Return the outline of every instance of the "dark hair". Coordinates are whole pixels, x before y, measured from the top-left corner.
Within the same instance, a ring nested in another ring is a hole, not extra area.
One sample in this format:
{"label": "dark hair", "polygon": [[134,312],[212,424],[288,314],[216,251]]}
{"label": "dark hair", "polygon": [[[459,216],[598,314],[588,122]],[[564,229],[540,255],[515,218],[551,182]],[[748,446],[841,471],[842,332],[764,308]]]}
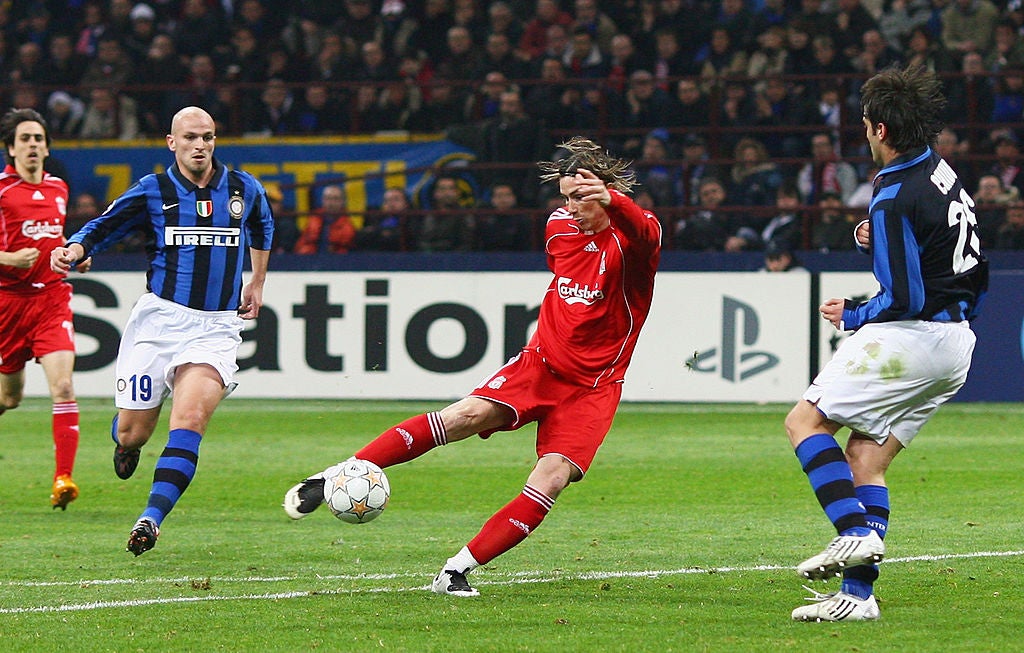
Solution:
{"label": "dark hair", "polygon": [[910,42],[915,35],[920,35],[926,39],[929,49],[935,42],[935,36],[923,25],[918,25],[911,29],[902,39],[904,48],[908,47]]}
{"label": "dark hair", "polygon": [[572,29],[572,36],[581,35],[586,35],[592,38],[594,37],[594,33],[592,29],[586,26],[582,25],[578,25]]}
{"label": "dark hair", "polygon": [[777,197],[800,198],[800,193],[796,181],[790,177],[785,177],[777,188],[776,195]]}
{"label": "dark hair", "polygon": [[773,238],[766,243],[764,252],[767,259],[776,259],[781,257],[784,255],[789,255],[791,259],[795,259],[794,253],[788,243],[781,239]]}
{"label": "dark hair", "polygon": [[52,142],[46,121],[38,111],[29,108],[17,109],[12,108],[0,118],[0,136],[4,144],[4,156],[8,164],[14,164],[9,154],[9,148],[14,145],[17,127],[23,122],[36,122],[43,126],[47,148]]}
{"label": "dark hair", "polygon": [[723,191],[727,191],[727,185],[719,178],[712,175],[707,175],[699,179],[698,185],[698,189],[702,189],[705,185],[718,185]]}
{"label": "dark hair", "polygon": [[946,103],[942,90],[942,84],[934,74],[923,67],[909,67],[905,69],[888,68],[869,79],[861,88],[861,102],[864,116],[873,124],[884,123],[889,133],[886,143],[898,153],[903,153],[917,147],[934,144],[937,136],[944,126],[942,116]]}

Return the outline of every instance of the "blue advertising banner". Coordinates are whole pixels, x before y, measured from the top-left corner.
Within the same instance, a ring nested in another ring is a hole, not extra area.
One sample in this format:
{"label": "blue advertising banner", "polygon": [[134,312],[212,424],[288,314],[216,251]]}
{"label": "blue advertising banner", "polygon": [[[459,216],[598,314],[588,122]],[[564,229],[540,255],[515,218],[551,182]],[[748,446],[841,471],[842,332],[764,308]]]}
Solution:
{"label": "blue advertising banner", "polygon": [[978,339],[968,380],[955,399],[963,401],[1024,401],[1024,271],[992,271],[990,279],[990,290],[983,303],[980,317],[972,323]]}
{"label": "blue advertising banner", "polygon": [[[472,153],[446,140],[396,135],[392,137],[276,138],[272,140],[217,139],[216,157],[231,167],[245,170],[265,182],[277,182],[284,192],[284,205],[302,215],[312,210],[309,187],[327,183],[345,183],[349,209],[353,213],[378,206],[385,187],[403,187],[415,198],[420,188],[431,180],[435,169],[444,166],[457,166],[474,158]],[[173,156],[162,139],[136,143],[91,143],[87,145],[67,142],[56,142],[53,147],[53,156],[65,166],[72,196],[84,192],[93,193],[104,207],[145,174],[164,171],[173,161]]]}

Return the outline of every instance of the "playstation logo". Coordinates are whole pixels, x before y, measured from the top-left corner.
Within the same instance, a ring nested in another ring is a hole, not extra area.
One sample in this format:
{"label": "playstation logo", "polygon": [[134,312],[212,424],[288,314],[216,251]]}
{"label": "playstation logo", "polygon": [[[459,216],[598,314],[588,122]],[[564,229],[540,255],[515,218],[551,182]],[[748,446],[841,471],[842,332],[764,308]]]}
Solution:
{"label": "playstation logo", "polygon": [[748,349],[757,343],[759,335],[759,319],[756,311],[752,306],[724,295],[722,309],[722,335],[721,346],[695,352],[693,360],[688,365],[693,371],[705,373],[719,373],[722,378],[731,382],[741,382],[774,367],[779,364],[779,357],[769,352]]}

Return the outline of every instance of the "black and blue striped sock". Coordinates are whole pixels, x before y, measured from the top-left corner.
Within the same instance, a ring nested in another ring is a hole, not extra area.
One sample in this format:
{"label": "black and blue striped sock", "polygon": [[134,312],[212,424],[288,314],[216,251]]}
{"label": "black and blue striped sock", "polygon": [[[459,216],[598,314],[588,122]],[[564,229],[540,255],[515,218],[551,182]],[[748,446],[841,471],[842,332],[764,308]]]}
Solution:
{"label": "black and blue striped sock", "polygon": [[190,483],[195,474],[202,435],[194,431],[183,429],[170,430],[168,441],[156,464],[152,487],[147,507],[140,517],[152,519],[158,526],[173,508]]}
{"label": "black and blue striped sock", "polygon": [[[887,533],[890,509],[888,488],[884,486],[872,485],[865,485],[856,487],[856,494],[866,508],[868,526],[884,539]],[[873,592],[873,585],[879,575],[878,564],[854,566],[844,570],[841,591],[863,598],[870,596]]]}
{"label": "black and blue striped sock", "polygon": [[840,535],[866,536],[871,530],[867,524],[865,507],[855,493],[852,471],[841,448],[832,435],[825,433],[811,435],[796,447],[796,454],[820,504]]}

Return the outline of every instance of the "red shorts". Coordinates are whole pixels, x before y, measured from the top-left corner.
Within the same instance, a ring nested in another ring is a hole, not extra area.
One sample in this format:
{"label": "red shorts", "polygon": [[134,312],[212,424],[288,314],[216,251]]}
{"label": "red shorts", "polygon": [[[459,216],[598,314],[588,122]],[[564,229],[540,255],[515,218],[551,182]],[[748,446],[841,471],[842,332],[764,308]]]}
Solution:
{"label": "red shorts", "polygon": [[561,455],[585,474],[611,426],[621,395],[622,383],[612,383],[593,388],[569,383],[551,370],[536,352],[524,350],[473,391],[470,396],[487,399],[511,408],[516,416],[512,423],[504,427],[481,433],[480,437],[487,438],[495,431],[515,430],[530,422],[538,422],[536,449],[538,458],[550,455]]}
{"label": "red shorts", "polygon": [[23,369],[28,361],[58,351],[75,351],[74,340],[73,318],[70,303],[72,292],[70,284],[60,283],[38,293],[21,295],[9,292],[0,292],[0,374],[12,374]]}

